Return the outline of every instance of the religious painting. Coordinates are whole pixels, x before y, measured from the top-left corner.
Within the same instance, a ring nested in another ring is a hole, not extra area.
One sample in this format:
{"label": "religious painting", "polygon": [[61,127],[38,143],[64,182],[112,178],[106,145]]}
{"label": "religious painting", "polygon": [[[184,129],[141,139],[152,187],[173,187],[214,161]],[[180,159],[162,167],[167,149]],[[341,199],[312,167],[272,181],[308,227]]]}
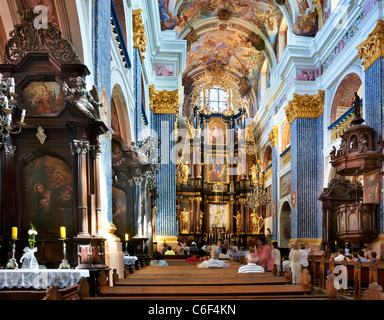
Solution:
{"label": "religious painting", "polygon": [[365,230],[370,230],[371,228],[371,215],[368,213],[364,213],[362,217],[362,229]]}
{"label": "religious painting", "polygon": [[23,169],[23,196],[24,200],[23,204],[25,219],[23,219],[27,225],[31,222],[34,224],[40,235],[48,235],[58,233],[61,226],[66,226],[68,236],[74,235],[75,229],[75,222],[73,209],[73,189],[72,170],[65,162],[56,157],[46,155],[30,161]]}
{"label": "religious painting", "polygon": [[173,66],[171,65],[161,65],[157,64],[154,66],[154,70],[156,74],[156,76],[173,76],[174,74],[173,70]]}
{"label": "religious painting", "polygon": [[340,231],[344,231],[346,230],[345,227],[345,217],[344,213],[341,213],[339,216],[339,231],[342,232]]}
{"label": "religious painting", "polygon": [[113,187],[112,190],[112,220],[113,224],[117,227],[118,232],[120,232],[120,234],[116,234],[117,236],[122,237],[126,233],[128,226],[127,214],[126,201],[126,193],[122,190],[115,187]]}
{"label": "religious painting", "polygon": [[[266,218],[271,217],[272,215],[272,202],[269,202],[266,206]],[[269,199],[273,198],[272,197],[272,187],[270,186],[269,185],[266,189],[267,194]]]}
{"label": "religious painting", "polygon": [[312,70],[298,70],[296,75],[296,79],[299,81],[315,81],[316,77],[316,71]]}
{"label": "religious painting", "polygon": [[206,174],[208,182],[209,183],[229,183],[228,167],[226,162],[226,158],[222,157],[212,156],[210,163],[209,163],[205,165],[206,169]]}
{"label": "religious painting", "polygon": [[222,145],[226,144],[226,134],[227,124],[223,121],[220,119],[214,119],[209,122],[208,126],[207,135],[208,133],[208,138],[206,141],[210,144],[214,145],[219,144],[217,145]]}
{"label": "religious painting", "polygon": [[364,175],[364,202],[367,203],[380,203],[380,172],[379,170],[375,170],[375,171],[368,173]]}
{"label": "religious painting", "polygon": [[294,34],[301,36],[315,36],[318,30],[317,19],[318,19],[317,8],[315,3],[311,1],[302,0],[298,0],[299,11],[299,15],[297,17],[297,22],[292,23],[292,30]]}
{"label": "religious painting", "polygon": [[323,0],[319,1],[321,2],[322,11],[323,25],[324,25],[326,21],[327,21],[329,17],[331,12],[332,0]]}
{"label": "religious painting", "polygon": [[290,172],[281,177],[280,182],[280,198],[282,198],[290,194],[291,194],[291,176]]}
{"label": "religious painting", "polygon": [[349,213],[348,220],[348,224],[349,230],[358,230],[358,218],[356,214],[355,213],[351,213],[350,215]]}
{"label": "religious painting", "polygon": [[209,222],[210,230],[213,231],[217,228],[222,228],[226,229],[227,225],[227,209],[228,209],[226,204],[210,204],[209,207]]}
{"label": "religious painting", "polygon": [[46,82],[32,81],[23,89],[21,95],[21,99],[22,103],[26,109],[28,109],[29,113],[33,115],[43,115],[56,113],[58,111],[63,107],[65,103],[64,98],[64,93],[61,87],[55,82]]}

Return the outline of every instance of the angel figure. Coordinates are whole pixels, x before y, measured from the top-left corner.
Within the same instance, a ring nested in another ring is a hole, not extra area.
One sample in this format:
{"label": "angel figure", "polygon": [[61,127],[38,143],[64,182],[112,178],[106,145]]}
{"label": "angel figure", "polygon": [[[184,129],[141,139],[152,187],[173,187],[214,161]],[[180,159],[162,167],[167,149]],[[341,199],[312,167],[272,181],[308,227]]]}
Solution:
{"label": "angel figure", "polygon": [[[63,90],[66,96],[76,107],[78,109],[82,112],[88,117],[98,119],[99,117],[99,109],[103,105],[98,101],[98,98],[93,96],[86,88],[85,82],[84,78],[80,77],[70,78],[70,82],[74,83],[74,88],[70,88],[65,81],[63,85]],[[95,92],[95,87],[93,86],[92,92]]]}

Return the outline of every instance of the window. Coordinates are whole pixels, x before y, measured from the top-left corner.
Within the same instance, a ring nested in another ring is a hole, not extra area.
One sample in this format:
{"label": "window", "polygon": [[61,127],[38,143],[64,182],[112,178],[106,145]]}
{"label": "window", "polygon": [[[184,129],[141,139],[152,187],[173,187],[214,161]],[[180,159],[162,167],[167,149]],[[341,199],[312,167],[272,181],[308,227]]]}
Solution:
{"label": "window", "polygon": [[[212,88],[208,90],[207,98],[208,108],[214,113],[220,113],[224,111],[227,108],[228,94],[226,90],[219,88]],[[199,94],[202,102],[204,100],[203,91]]]}

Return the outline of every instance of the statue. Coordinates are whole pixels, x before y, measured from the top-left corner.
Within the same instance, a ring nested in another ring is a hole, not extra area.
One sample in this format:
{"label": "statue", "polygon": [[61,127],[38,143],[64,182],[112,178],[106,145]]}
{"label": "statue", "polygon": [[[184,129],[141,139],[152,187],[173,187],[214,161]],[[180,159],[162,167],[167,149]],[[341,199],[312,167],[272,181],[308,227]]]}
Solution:
{"label": "statue", "polygon": [[337,150],[336,150],[335,146],[333,146],[332,151],[330,153],[331,162],[334,162],[336,159],[336,154]]}
{"label": "statue", "polygon": [[198,231],[201,232],[202,232],[203,221],[204,213],[203,211],[200,211],[199,222],[198,227]]}
{"label": "statue", "polygon": [[361,135],[360,140],[359,138],[358,144],[359,152],[362,153],[366,153],[368,149],[368,143],[367,136],[365,135]]}
{"label": "statue", "polygon": [[355,119],[356,118],[361,118],[360,105],[361,107],[361,100],[356,91],[355,93],[355,98],[352,105],[354,108]]}
{"label": "statue", "polygon": [[187,184],[188,183],[189,173],[189,168],[188,164],[181,164],[182,172],[182,182],[183,184]]}
{"label": "statue", "polygon": [[99,119],[99,108],[103,106],[98,100],[95,93],[96,89],[94,85],[92,91],[95,94],[93,95],[87,90],[84,78],[79,76],[74,78],[70,78],[70,82],[74,83],[74,88],[70,88],[65,81],[63,85],[63,90],[65,94],[66,98],[67,98],[75,105],[77,109],[84,113],[89,118]]}
{"label": "statue", "polygon": [[251,222],[251,226],[252,234],[260,234],[260,232],[264,224],[264,219],[258,214],[254,211],[250,216]]}
{"label": "statue", "polygon": [[188,232],[189,220],[189,216],[191,212],[192,211],[186,211],[185,207],[180,213],[180,225],[181,233],[190,233]]}
{"label": "statue", "polygon": [[241,215],[240,211],[238,211],[236,217],[235,216],[236,220],[236,233],[240,233],[241,231]]}

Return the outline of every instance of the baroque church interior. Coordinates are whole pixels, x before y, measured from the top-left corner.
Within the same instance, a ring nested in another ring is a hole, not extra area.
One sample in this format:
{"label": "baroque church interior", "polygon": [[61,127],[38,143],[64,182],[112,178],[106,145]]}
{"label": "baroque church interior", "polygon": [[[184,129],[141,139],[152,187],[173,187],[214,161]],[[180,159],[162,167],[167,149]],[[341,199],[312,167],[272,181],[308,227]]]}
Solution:
{"label": "baroque church interior", "polygon": [[[34,260],[38,270],[71,271],[72,282],[59,290],[76,285],[73,290],[50,292],[50,296],[71,297],[79,292],[79,283],[90,291],[81,298],[103,296],[100,282],[110,287],[147,269],[154,253],[168,246],[177,251],[180,243],[204,245],[210,255],[220,242],[226,242],[236,258],[232,263],[245,263],[241,254],[261,241],[267,245],[277,243],[282,256],[287,255],[293,243],[307,244],[310,249],[308,274],[310,285],[325,289],[327,276],[336,264],[331,254],[344,250],[350,295],[353,299],[371,298],[371,283],[378,285],[376,298],[383,299],[384,231],[382,184],[383,150],[382,127],[384,32],[383,2],[378,0],[0,0],[0,124],[1,128],[0,185],[0,299],[9,299],[18,292],[6,280],[12,272],[31,268]],[[377,262],[372,266],[362,260],[357,264],[348,259],[353,251],[377,252]],[[289,275],[265,268],[277,278],[288,279]],[[176,254],[168,266],[181,264]],[[44,298],[47,287],[39,287],[41,295],[35,297]],[[341,290],[335,293],[338,298],[349,295]],[[26,269],[22,260],[32,262]]]}

